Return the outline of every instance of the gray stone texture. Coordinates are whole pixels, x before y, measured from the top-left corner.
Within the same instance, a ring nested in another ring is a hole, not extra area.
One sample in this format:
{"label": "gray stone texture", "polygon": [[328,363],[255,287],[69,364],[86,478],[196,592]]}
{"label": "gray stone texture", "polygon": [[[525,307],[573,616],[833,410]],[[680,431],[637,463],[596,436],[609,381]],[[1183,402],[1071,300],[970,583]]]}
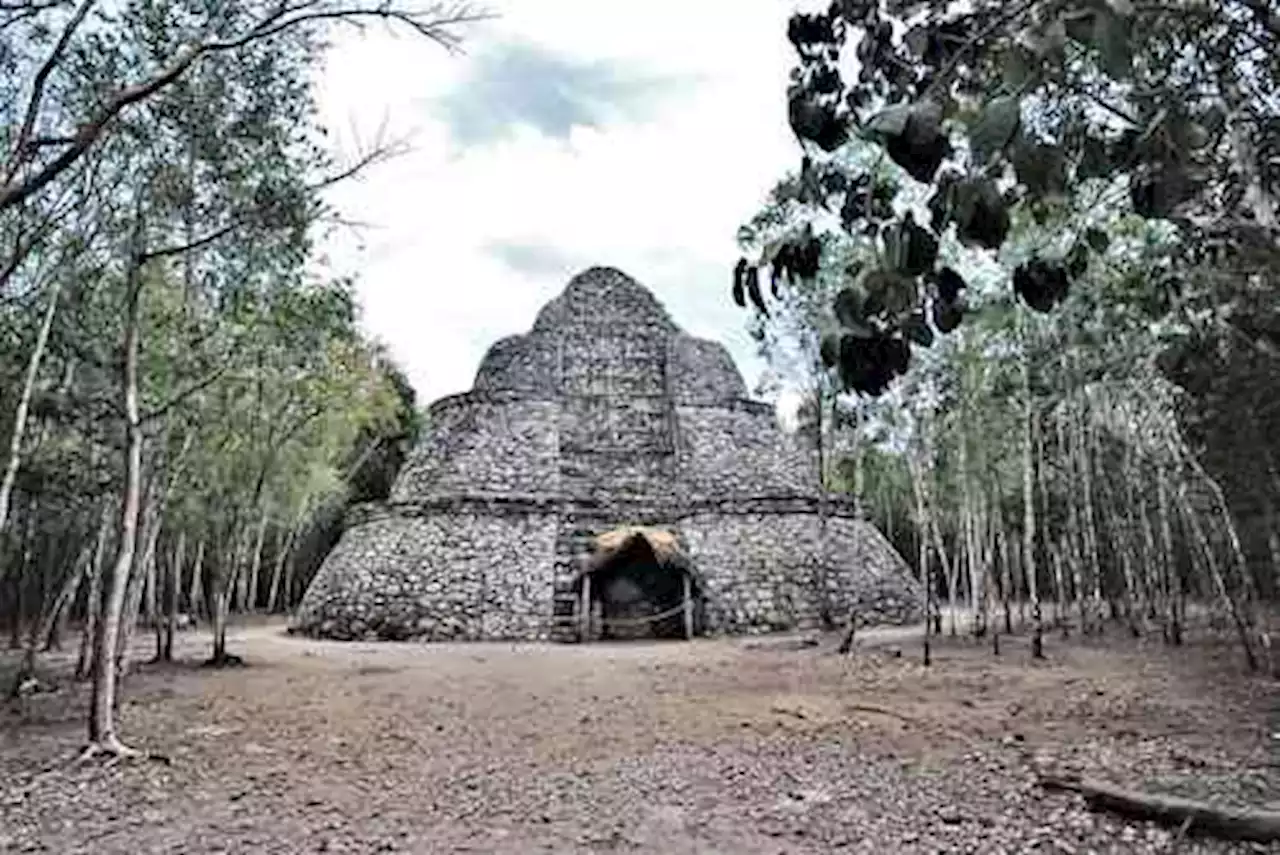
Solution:
{"label": "gray stone texture", "polygon": [[860,625],[900,624],[920,619],[923,594],[903,560],[875,527],[857,516],[850,501],[819,496],[815,453],[779,430],[772,407],[747,399],[744,381],[723,346],[679,331],[653,294],[617,269],[595,267],[579,275],[540,312],[530,332],[497,341],[483,359],[471,391],[436,401],[429,409],[429,432],[406,463],[386,503],[353,508],[340,541],[318,572],[293,619],[294,631],[338,639],[577,639],[575,586],[586,564],[594,535],[622,525],[659,525],[676,533],[696,579],[701,627],[711,633],[751,633],[817,627],[825,615],[842,625],[852,613]]}

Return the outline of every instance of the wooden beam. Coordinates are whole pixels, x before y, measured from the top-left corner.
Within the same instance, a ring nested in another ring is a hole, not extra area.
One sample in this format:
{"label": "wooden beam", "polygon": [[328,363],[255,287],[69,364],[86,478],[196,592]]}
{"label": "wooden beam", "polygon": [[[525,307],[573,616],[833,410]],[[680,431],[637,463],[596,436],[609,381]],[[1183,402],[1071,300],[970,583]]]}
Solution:
{"label": "wooden beam", "polygon": [[587,573],[582,576],[581,598],[579,606],[579,626],[580,641],[585,642],[590,641],[591,621],[591,598],[590,594],[591,580],[591,574]]}
{"label": "wooden beam", "polygon": [[690,640],[694,637],[693,614],[693,605],[691,579],[689,572],[682,573],[683,588],[684,624],[686,640]]}

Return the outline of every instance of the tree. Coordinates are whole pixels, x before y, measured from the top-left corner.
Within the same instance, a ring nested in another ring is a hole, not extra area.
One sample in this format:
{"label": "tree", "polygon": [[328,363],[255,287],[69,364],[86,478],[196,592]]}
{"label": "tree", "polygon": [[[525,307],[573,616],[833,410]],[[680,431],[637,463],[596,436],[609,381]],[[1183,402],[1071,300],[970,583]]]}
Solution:
{"label": "tree", "polygon": [[[310,0],[281,3],[246,2],[216,10],[138,2],[126,4],[122,16],[96,7],[94,0],[83,0],[75,5],[53,3],[36,7],[30,15],[8,23],[6,35],[17,36],[19,65],[30,73],[24,85],[5,87],[22,99],[14,101],[14,118],[6,119],[3,141],[7,156],[0,173],[0,212],[16,207],[54,182],[111,132],[118,118],[181,82],[211,58],[225,56],[242,61],[246,51],[279,44],[279,39],[310,32],[327,23],[381,20],[401,25],[450,50],[460,42],[455,27],[485,18],[465,5],[432,4],[421,11],[386,3],[366,5]],[[127,22],[150,11],[174,12],[170,30],[146,45],[132,41]],[[76,75],[72,58],[77,51],[100,55],[112,68],[112,75],[89,78],[87,87]]]}
{"label": "tree", "polygon": [[[35,553],[42,506],[46,436],[123,464],[96,485],[95,496],[118,496],[114,557],[100,578],[95,570],[86,604],[92,635],[89,754],[136,755],[116,734],[115,708],[131,630],[146,591],[156,603],[160,541],[172,511],[197,537],[197,562],[205,561],[219,623],[214,659],[224,661],[226,602],[242,570],[257,576],[272,516],[297,518],[318,489],[332,489],[316,472],[347,455],[357,435],[386,419],[391,386],[355,329],[355,311],[345,284],[316,282],[306,272],[314,240],[329,213],[320,192],[388,154],[380,146],[347,169],[335,168],[324,153],[311,95],[311,73],[323,54],[323,24],[372,17],[398,21],[451,48],[457,42],[452,27],[474,16],[435,5],[425,12],[308,2],[282,6],[248,2],[217,10],[157,0],[138,0],[107,12],[85,4],[43,6],[0,30],[10,62],[0,74],[0,86],[25,98],[0,124],[7,157],[0,186],[0,235],[14,235],[8,278],[16,293],[39,273],[34,248],[65,238],[70,268],[97,271],[83,283],[58,270],[30,354],[11,436],[5,489],[27,495],[25,550]],[[84,434],[66,433],[78,420],[42,403],[37,380],[50,347],[67,367],[62,394],[84,408]],[[15,584],[14,632],[20,632],[27,589],[47,582],[37,563],[25,560]],[[87,173],[96,177],[83,220],[68,221],[58,204]],[[60,277],[72,283],[64,327],[54,323]],[[27,468],[23,466],[27,412],[35,413],[40,426]],[[166,576],[171,606],[182,574],[180,549]],[[231,554],[210,554],[205,542],[227,547]],[[225,410],[220,422],[208,411],[217,403]],[[42,244],[29,235],[34,214]],[[120,84],[141,69],[141,83]]]}
{"label": "tree", "polygon": [[[1125,206],[1140,217],[1174,224],[1182,241],[1169,275],[1151,285],[1163,290],[1207,259],[1268,257],[1273,270],[1280,246],[1280,171],[1275,164],[1280,125],[1280,22],[1263,0],[1231,0],[1217,5],[1076,0],[882,5],[864,0],[835,0],[825,13],[793,15],[786,33],[801,60],[788,93],[790,124],[806,153],[795,192],[800,199],[841,213],[841,230],[876,237],[879,261],[850,278],[836,299],[841,331],[830,335],[826,353],[845,387],[876,396],[907,369],[913,349],[927,346],[924,325],[949,333],[965,315],[964,278],[939,258],[940,239],[950,230],[967,246],[1004,253],[1017,217],[1059,221],[1057,238],[1010,263],[1012,289],[1027,306],[1042,313],[1059,304],[1106,248],[1109,236],[1088,215]],[[810,278],[823,236],[814,230],[764,251],[753,265],[742,258],[735,271],[735,298],[763,312],[766,301],[757,284],[763,268]],[[848,174],[831,161],[855,139],[872,143],[905,174],[901,189],[889,187],[871,171]],[[925,210],[886,203],[917,188],[930,194]],[[839,62],[848,46],[857,54],[853,69]]]}

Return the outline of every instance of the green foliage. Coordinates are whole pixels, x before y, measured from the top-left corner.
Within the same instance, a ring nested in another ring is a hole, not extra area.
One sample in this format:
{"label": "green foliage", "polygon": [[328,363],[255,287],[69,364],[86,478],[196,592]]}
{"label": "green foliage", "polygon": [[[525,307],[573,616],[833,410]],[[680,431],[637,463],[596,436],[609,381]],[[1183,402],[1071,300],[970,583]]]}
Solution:
{"label": "green foliage", "polygon": [[[360,330],[353,282],[330,275],[314,256],[332,213],[321,196],[324,187],[382,159],[388,150],[375,149],[346,171],[332,161],[311,89],[324,51],[322,21],[363,15],[422,24],[422,34],[445,39],[426,19],[446,20],[440,7],[407,14],[392,4],[282,6],[245,0],[213,7],[184,0],[129,0],[109,7],[91,7],[70,33],[41,93],[34,79],[75,10],[59,3],[0,27],[0,306],[0,405],[12,415],[38,321],[55,282],[61,290],[47,352],[38,367],[33,416],[22,450],[15,507],[37,507],[41,527],[85,537],[71,522],[97,519],[102,504],[116,502],[123,487],[121,345],[130,319],[128,282],[137,281],[141,309],[138,393],[145,437],[143,514],[162,513],[162,539],[184,536],[207,544],[206,578],[225,578],[243,557],[245,533],[263,519],[281,536],[324,505],[384,496],[421,422],[405,374]],[[30,193],[25,182],[54,164],[87,118],[98,115],[128,85],[154,79],[192,47],[241,40],[235,50],[213,48],[162,85],[117,112],[88,147]],[[17,148],[30,102],[40,145]],[[265,20],[278,22],[263,37],[242,38]],[[172,481],[173,494],[160,512],[159,496]]]}
{"label": "green foliage", "polygon": [[[787,95],[791,127],[806,152],[794,196],[820,219],[825,211],[839,209],[843,231],[877,241],[873,268],[852,276],[836,310],[845,333],[834,333],[828,353],[850,391],[882,395],[905,360],[902,348],[929,347],[936,333],[951,333],[968,314],[955,274],[936,251],[951,233],[967,248],[1008,256],[1019,219],[1055,228],[1054,251],[1036,251],[1011,266],[1012,293],[1037,313],[1055,309],[1107,253],[1112,238],[1095,222],[1097,212],[1127,210],[1147,220],[1171,220],[1184,237],[1176,264],[1184,268],[1280,243],[1280,169],[1275,168],[1280,109],[1272,94],[1280,83],[1280,24],[1265,2],[1236,0],[1212,7],[1163,2],[1137,4],[1096,0],[1044,0],[890,4],[837,0],[822,14],[794,14],[786,32],[800,59]],[[872,145],[901,172],[892,191],[871,201],[879,176],[840,159],[847,148]],[[796,230],[788,239],[797,252],[811,253],[827,236]],[[773,263],[764,255],[756,263],[740,260],[734,280],[750,283],[755,269]],[[913,219],[911,196],[927,193],[928,226]],[[750,303],[760,313],[769,309],[752,291]]]}

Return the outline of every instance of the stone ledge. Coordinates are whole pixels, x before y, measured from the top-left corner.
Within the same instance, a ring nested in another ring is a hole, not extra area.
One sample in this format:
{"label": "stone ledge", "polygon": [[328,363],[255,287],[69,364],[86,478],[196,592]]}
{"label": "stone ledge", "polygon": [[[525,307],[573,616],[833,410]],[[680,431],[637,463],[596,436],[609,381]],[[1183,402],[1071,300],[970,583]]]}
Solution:
{"label": "stone ledge", "polygon": [[565,516],[624,517],[638,519],[665,519],[674,522],[703,514],[748,515],[819,514],[830,517],[860,519],[856,503],[850,498],[842,497],[823,499],[812,496],[764,496],[736,498],[689,497],[685,499],[617,496],[606,498],[574,497],[552,494],[474,494],[445,496],[409,502],[387,503],[369,503],[353,506],[347,513],[345,526],[349,529],[378,520],[400,517],[421,517],[447,513],[478,513],[497,516],[510,516],[528,514],[555,514]]}
{"label": "stone ledge", "polygon": [[[529,403],[547,403],[562,404],[569,400],[577,400],[591,396],[560,394],[551,394],[535,391],[487,389],[473,390],[446,396],[435,400],[427,409],[428,416],[437,418],[442,411],[474,405]],[[673,402],[678,409],[727,411],[773,416],[775,412],[773,405],[748,398],[733,398],[712,402],[687,402],[680,399]],[[668,394],[654,395],[633,395],[629,398],[650,398],[670,404],[673,400]],[[601,400],[610,398],[602,395]]]}

